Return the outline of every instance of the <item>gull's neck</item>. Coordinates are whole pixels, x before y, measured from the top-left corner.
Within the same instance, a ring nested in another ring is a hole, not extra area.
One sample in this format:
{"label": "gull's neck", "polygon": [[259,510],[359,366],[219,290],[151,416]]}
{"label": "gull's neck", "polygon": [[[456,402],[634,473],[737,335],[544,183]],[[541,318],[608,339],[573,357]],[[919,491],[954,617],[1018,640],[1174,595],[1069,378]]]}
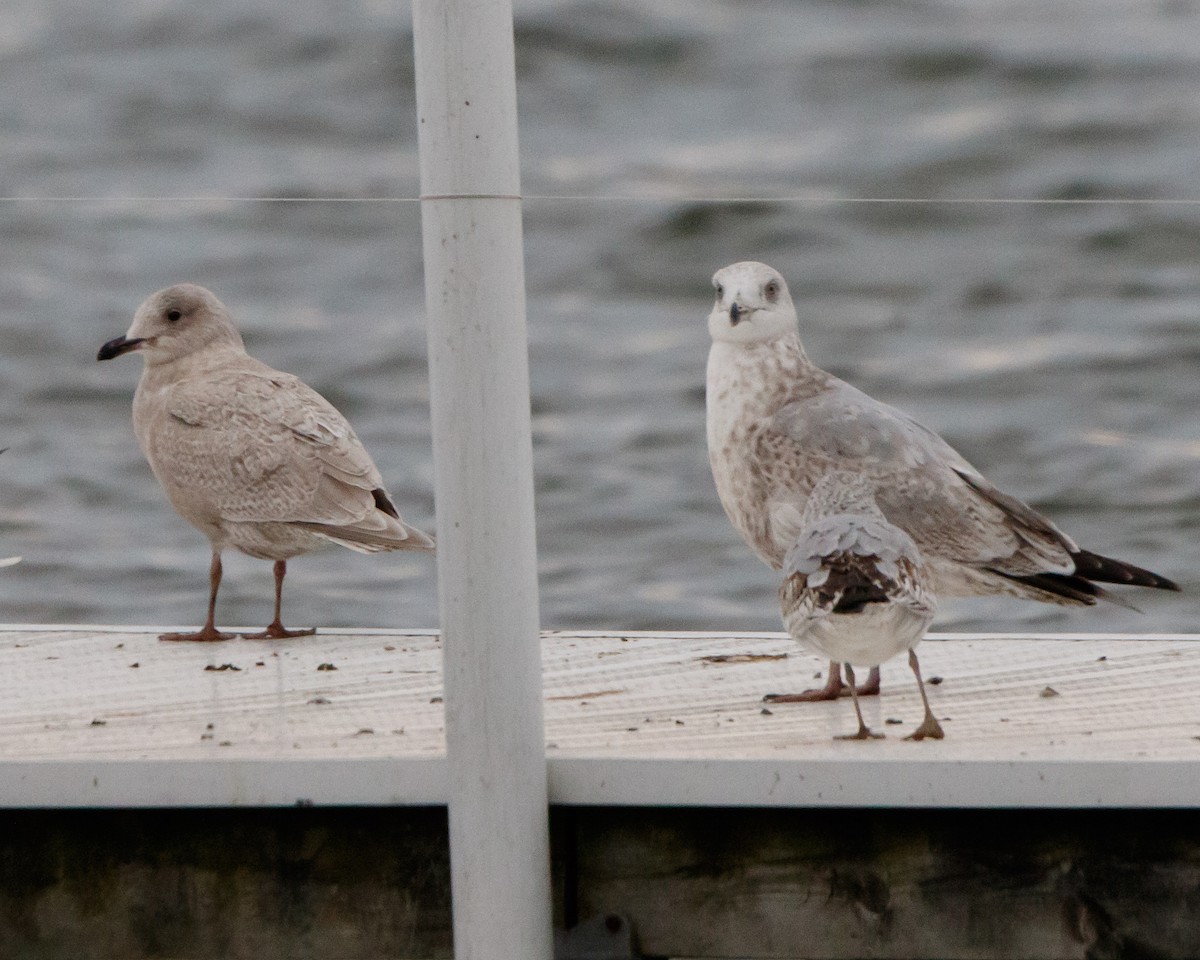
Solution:
{"label": "gull's neck", "polygon": [[145,364],[141,382],[149,384],[166,384],[208,373],[245,365],[250,358],[240,343],[217,341],[205,345],[202,349],[165,361]]}
{"label": "gull's neck", "polygon": [[796,333],[789,333],[775,339],[748,345],[714,340],[709,355],[707,382],[707,397],[711,438],[714,418],[721,422],[720,411],[725,410],[743,425],[774,414],[784,403],[802,396],[808,386],[815,393],[823,383],[824,374],[810,362]]}
{"label": "gull's neck", "polygon": [[772,534],[767,491],[763,477],[750,467],[756,460],[755,441],[772,417],[789,401],[820,392],[829,377],[809,362],[797,334],[788,334],[773,340],[747,345],[714,340],[709,356],[706,390],[708,452],[717,492],[730,521],[761,559],[778,570],[784,555]]}

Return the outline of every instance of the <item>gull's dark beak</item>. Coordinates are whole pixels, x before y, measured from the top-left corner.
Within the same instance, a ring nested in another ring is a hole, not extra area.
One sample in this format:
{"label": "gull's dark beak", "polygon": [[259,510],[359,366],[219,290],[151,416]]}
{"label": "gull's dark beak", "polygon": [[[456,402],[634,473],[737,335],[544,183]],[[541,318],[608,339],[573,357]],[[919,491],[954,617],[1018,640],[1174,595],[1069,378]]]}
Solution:
{"label": "gull's dark beak", "polygon": [[729,310],[730,322],[732,326],[736,326],[741,320],[743,315],[747,312],[745,308],[741,306],[735,301],[730,306]]}
{"label": "gull's dark beak", "polygon": [[111,359],[136,349],[144,342],[144,338],[128,338],[123,335],[105,343],[98,352],[97,357],[98,362]]}

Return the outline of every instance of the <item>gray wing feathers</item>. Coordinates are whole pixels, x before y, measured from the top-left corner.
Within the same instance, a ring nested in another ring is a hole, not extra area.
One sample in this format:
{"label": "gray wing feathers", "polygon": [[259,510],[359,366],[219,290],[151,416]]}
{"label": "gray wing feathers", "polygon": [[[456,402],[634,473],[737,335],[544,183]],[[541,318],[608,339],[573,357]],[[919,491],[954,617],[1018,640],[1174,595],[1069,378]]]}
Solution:
{"label": "gray wing feathers", "polygon": [[[891,523],[909,533],[929,559],[942,558],[1019,575],[1050,571],[1071,572],[1073,542],[1024,503],[995,489],[938,435],[900,411],[875,400],[850,385],[831,377],[826,389],[811,397],[788,404],[777,412],[761,436],[765,464],[785,464],[786,475],[768,479],[780,499],[806,496],[816,478],[832,470],[853,471],[871,482],[879,508]],[[797,474],[808,479],[803,489],[796,489]]]}

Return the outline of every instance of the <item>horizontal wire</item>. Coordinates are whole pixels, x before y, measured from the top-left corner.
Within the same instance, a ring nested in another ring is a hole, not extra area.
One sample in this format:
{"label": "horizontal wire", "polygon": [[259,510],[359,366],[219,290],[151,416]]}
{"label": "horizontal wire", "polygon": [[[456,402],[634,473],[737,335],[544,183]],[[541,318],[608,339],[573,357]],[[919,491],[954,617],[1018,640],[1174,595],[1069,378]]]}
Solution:
{"label": "horizontal wire", "polygon": [[1200,205],[1200,198],[1175,198],[1161,199],[1139,198],[1011,198],[999,197],[951,198],[925,197],[846,197],[831,195],[738,196],[713,197],[709,196],[664,196],[644,197],[633,195],[527,195],[524,199],[532,201],[560,200],[567,201],[690,203],[715,203],[738,204],[760,203],[813,204],[896,204],[1019,205],[1098,205],[1102,204],[1151,205],[1155,204]]}
{"label": "horizontal wire", "polygon": [[531,202],[651,203],[656,204],[805,204],[822,205],[851,204],[910,205],[1105,205],[1150,206],[1160,205],[1193,206],[1200,205],[1200,198],[1040,198],[994,197],[947,198],[931,197],[847,197],[816,195],[758,196],[704,196],[572,195],[550,194],[507,195],[493,194],[449,194],[405,197],[341,197],[167,196],[156,197],[142,196],[97,197],[81,196],[0,196],[0,203],[97,204],[165,204],[277,203],[356,204],[381,203],[418,204],[425,200],[468,199],[498,199]]}
{"label": "horizontal wire", "polygon": [[291,197],[215,196],[0,196],[0,203],[30,203],[133,204],[179,203],[196,204],[244,203],[248,202],[261,203],[420,203],[421,197]]}

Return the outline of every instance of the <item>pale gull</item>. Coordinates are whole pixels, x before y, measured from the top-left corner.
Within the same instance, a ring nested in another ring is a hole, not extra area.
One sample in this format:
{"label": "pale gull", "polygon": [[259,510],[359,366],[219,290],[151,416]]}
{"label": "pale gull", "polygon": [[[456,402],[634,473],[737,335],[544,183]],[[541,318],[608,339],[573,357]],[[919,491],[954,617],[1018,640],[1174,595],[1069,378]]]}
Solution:
{"label": "pale gull", "polygon": [[[763,561],[778,570],[799,534],[805,503],[817,479],[831,470],[856,472],[866,479],[886,520],[911,536],[922,553],[933,592],[940,597],[1003,594],[1062,605],[1091,605],[1108,594],[1096,582],[1178,589],[1170,580],[1138,567],[1084,550],[1052,523],[1023,502],[998,490],[939,436],[904,413],[874,399],[811,363],[800,341],[796,314],[785,280],[773,268],[758,262],[740,262],[719,270],[712,278],[717,295],[708,322],[712,342],[707,368],[707,433],[710,462],[720,500],[735,528]],[[826,688],[806,694],[809,699],[837,697],[841,673],[832,667]]]}
{"label": "pale gull", "polygon": [[[930,708],[915,650],[936,612],[936,601],[917,547],[910,536],[888,522],[876,504],[871,487],[861,475],[845,472],[831,472],[818,479],[803,510],[798,538],[785,555],[779,597],[784,624],[793,639],[844,667],[858,722],[858,732],[838,739],[877,739],[884,735],[872,733],[864,722],[855,685],[853,666],[874,667],[906,649],[924,706],[924,722],[905,739],[943,738],[943,731]],[[786,696],[764,698],[776,702],[789,700]]]}
{"label": "pale gull", "polygon": [[127,333],[101,346],[98,361],[137,351],[146,361],[133,401],[133,426],[142,451],[176,511],[208,537],[212,547],[207,623],[196,633],[164,634],[163,640],[216,641],[232,637],[215,628],[215,605],[222,572],[221,553],[228,546],[259,559],[274,560],[275,592],[274,620],[257,638],[282,638],[311,634],[315,630],[287,630],[281,622],[281,600],[287,560],[329,541],[365,553],[399,550],[433,550],[433,538],[403,522],[383,485],[380,473],[348,422],[329,402],[293,375],[282,373],[249,356],[225,306],[206,288],[184,283],[154,293],[140,306]]}

